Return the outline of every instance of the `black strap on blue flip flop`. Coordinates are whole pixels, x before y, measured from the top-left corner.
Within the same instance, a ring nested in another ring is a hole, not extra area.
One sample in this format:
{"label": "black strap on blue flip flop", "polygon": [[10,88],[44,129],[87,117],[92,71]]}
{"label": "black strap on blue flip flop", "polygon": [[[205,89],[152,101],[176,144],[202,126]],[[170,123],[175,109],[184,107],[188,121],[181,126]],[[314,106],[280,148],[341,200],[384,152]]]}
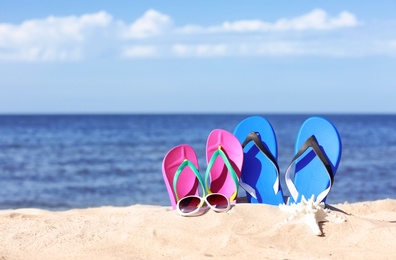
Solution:
{"label": "black strap on blue flip flop", "polygon": [[320,160],[326,169],[330,180],[329,188],[322,192],[316,199],[320,199],[321,202],[327,195],[329,193],[334,181],[334,176],[333,169],[330,162],[328,158],[320,147],[315,136],[313,135],[307,139],[293,158],[286,171],[285,176],[286,183],[293,198],[295,202],[298,197],[298,192],[294,184],[291,180],[289,171],[294,162],[310,148],[314,151],[316,155]]}
{"label": "black strap on blue flip flop", "polygon": [[259,137],[260,133],[256,132],[251,132],[246,138],[242,144],[243,149],[249,142],[253,141],[256,146],[270,161],[275,167],[277,172],[277,178],[274,184],[274,188],[275,194],[279,191],[280,185],[280,172],[279,167],[277,161],[273,155],[263,143]]}

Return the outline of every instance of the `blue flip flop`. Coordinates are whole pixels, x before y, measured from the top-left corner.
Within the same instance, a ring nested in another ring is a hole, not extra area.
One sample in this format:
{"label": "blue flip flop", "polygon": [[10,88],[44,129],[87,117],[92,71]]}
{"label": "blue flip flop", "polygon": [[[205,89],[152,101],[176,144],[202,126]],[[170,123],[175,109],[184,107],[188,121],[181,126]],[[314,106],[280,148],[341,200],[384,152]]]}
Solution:
{"label": "blue flip flop", "polygon": [[283,193],[280,186],[280,178],[279,167],[277,161],[278,152],[276,136],[270,123],[265,118],[258,116],[253,116],[245,119],[238,124],[234,131],[234,135],[238,138],[243,148],[244,154],[244,159],[241,174],[241,181],[249,186],[254,190],[254,194],[247,193],[247,198],[250,203],[261,203],[273,205],[283,204],[284,200]]}
{"label": "blue flip flop", "polygon": [[334,181],[334,176],[338,168],[341,159],[342,147],[340,135],[334,125],[326,119],[321,117],[311,117],[304,122],[301,127],[298,134],[295,146],[295,155],[286,171],[285,176],[286,184],[290,192],[289,203],[296,203],[300,202],[303,196],[308,199],[314,196],[315,201],[325,202],[328,194],[330,191]]}

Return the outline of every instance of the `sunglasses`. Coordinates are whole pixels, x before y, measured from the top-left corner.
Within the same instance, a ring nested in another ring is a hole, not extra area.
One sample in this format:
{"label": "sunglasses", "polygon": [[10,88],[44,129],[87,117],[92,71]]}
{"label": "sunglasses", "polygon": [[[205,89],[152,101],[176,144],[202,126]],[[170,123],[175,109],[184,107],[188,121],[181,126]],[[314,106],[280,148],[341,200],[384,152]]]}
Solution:
{"label": "sunglasses", "polygon": [[178,213],[182,216],[195,216],[204,214],[208,209],[212,209],[216,212],[224,212],[229,210],[231,206],[229,201],[227,197],[221,194],[217,193],[209,194],[203,198],[195,195],[187,196],[178,201],[176,208]]}
{"label": "sunglasses", "polygon": [[[178,213],[183,216],[195,216],[204,214],[208,209],[212,209],[216,212],[226,212],[231,208],[231,204],[229,199],[224,195],[220,193],[211,193],[208,183],[208,179],[209,173],[214,162],[217,157],[221,156],[224,161],[226,166],[232,173],[236,186],[236,192],[230,197],[235,201],[238,189],[238,179],[227,157],[223,151],[222,151],[220,145],[219,148],[212,157],[209,163],[207,168],[205,180],[207,184],[205,188],[204,182],[198,170],[194,164],[190,161],[186,159],[183,162],[178,168],[174,176],[173,182],[173,186],[177,201],[177,205],[176,208]],[[180,198],[177,193],[177,182],[179,177],[182,172],[186,167],[190,168],[196,176],[202,188],[203,196],[191,195]]]}

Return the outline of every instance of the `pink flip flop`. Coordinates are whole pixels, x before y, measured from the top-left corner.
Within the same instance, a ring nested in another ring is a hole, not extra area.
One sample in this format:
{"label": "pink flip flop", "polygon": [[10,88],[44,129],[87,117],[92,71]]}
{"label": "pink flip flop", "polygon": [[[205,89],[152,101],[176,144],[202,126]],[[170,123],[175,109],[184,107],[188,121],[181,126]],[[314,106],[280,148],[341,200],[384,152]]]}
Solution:
{"label": "pink flip flop", "polygon": [[208,166],[205,177],[206,188],[209,193],[219,193],[225,195],[229,200],[231,204],[235,204],[237,199],[239,183],[243,161],[243,149],[238,139],[231,133],[227,131],[219,129],[214,129],[209,135],[206,148],[206,157],[208,164]]}
{"label": "pink flip flop", "polygon": [[[175,174],[180,165],[186,160],[190,161],[196,168],[198,171],[198,162],[196,154],[194,150],[191,146],[183,144],[175,147],[168,152],[164,158],[162,165],[162,170],[163,176],[167,189],[173,209],[176,209],[177,201],[176,195],[174,191],[174,185],[173,185]],[[183,169],[183,171],[178,177],[177,186],[176,184],[177,195],[181,198],[193,195],[198,195],[198,188],[199,182],[196,175],[191,168],[187,167]]]}

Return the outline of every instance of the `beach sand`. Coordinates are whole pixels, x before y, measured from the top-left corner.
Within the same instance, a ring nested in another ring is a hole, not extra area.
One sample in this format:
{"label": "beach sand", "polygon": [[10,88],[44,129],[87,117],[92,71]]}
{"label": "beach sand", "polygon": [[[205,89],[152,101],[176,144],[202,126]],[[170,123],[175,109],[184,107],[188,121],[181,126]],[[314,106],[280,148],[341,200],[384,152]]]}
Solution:
{"label": "beach sand", "polygon": [[54,212],[36,209],[0,210],[0,259],[156,259],[160,258],[187,259],[318,259],[396,259],[396,200],[387,200],[329,205],[332,212],[346,219],[346,222],[338,223],[325,222],[320,224],[323,236],[315,236],[308,226],[303,223],[295,224],[283,221],[291,215],[276,206],[240,203],[235,206],[227,213],[217,213],[210,211],[200,217],[181,217],[169,207],[138,205],[126,207],[104,207]]}

